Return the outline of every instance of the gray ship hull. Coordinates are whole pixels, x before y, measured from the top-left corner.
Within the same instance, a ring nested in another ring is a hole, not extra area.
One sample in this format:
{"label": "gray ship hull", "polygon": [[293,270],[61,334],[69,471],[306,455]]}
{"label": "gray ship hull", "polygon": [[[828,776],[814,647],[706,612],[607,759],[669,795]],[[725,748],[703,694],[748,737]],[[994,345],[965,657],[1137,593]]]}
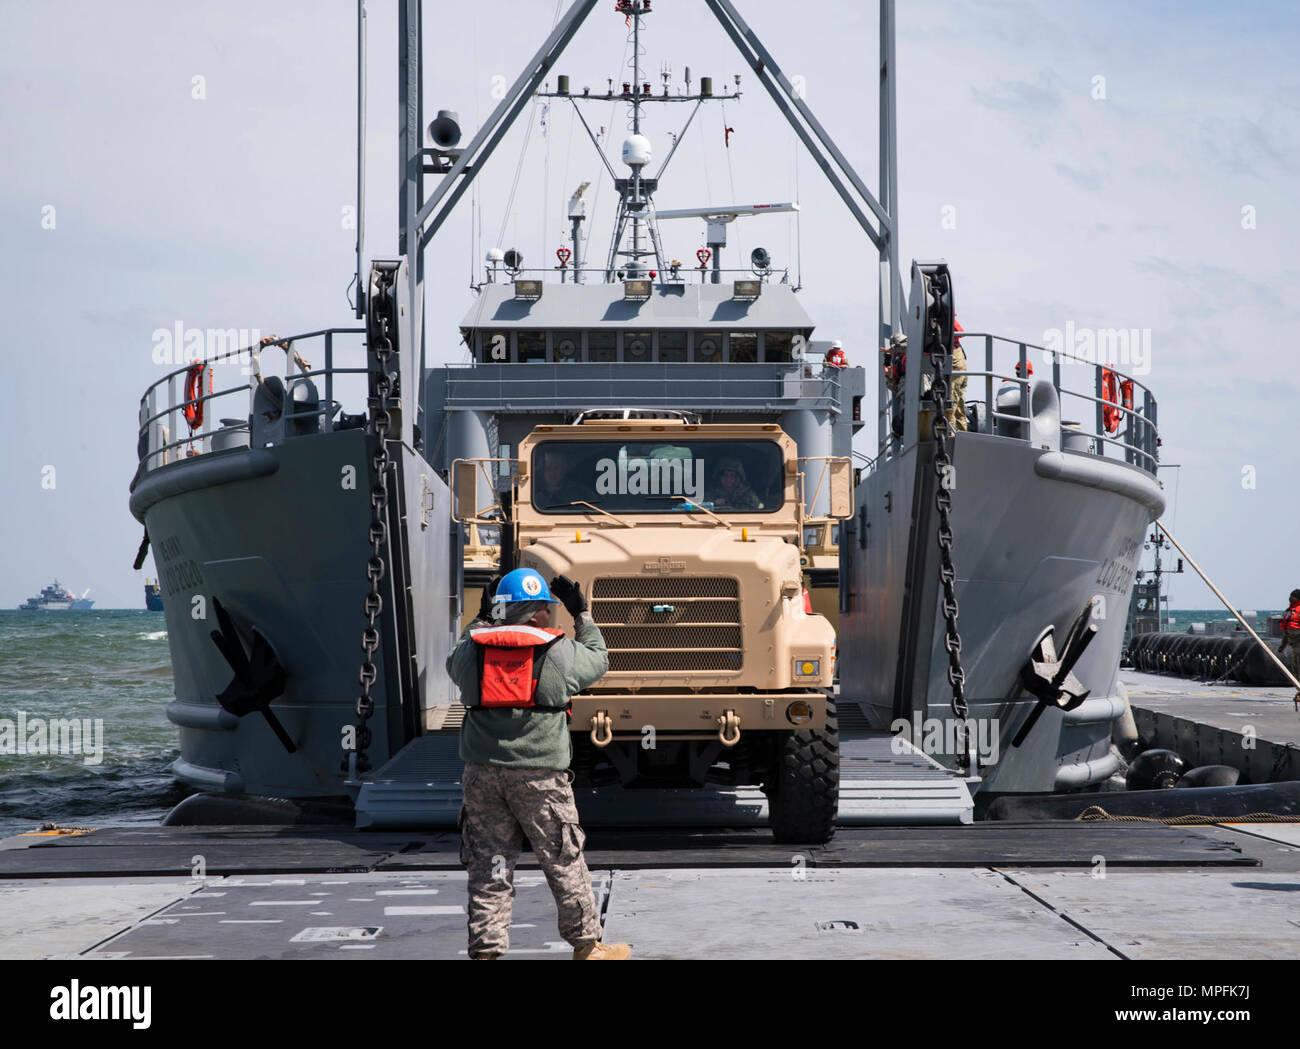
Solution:
{"label": "gray ship hull", "polygon": [[[1053,792],[1081,788],[1107,779],[1119,766],[1110,746],[1112,723],[1126,708],[1118,688],[1118,665],[1129,593],[1147,525],[1163,510],[1164,493],[1151,474],[1115,460],[1082,453],[1042,450],[1023,441],[963,432],[954,438],[953,548],[966,695],[982,754],[979,802],[1007,792]],[[875,727],[898,727],[928,754],[951,766],[957,757],[946,729],[954,723],[940,594],[932,444],[921,443],[884,463],[862,480],[856,515],[842,542],[841,681],[854,690]],[[1037,701],[1020,686],[1020,673],[1045,630],[1052,626],[1058,646],[1081,613],[1100,629],[1073,670],[1090,694],[1074,711],[1048,707],[1018,748],[1012,742]]]}
{"label": "gray ship hull", "polygon": [[[273,447],[217,453],[151,470],[132,492],[132,511],[148,528],[159,570],[177,696],[166,713],[179,730],[181,754],[171,768],[178,781],[205,791],[301,798],[344,796],[342,731],[355,723],[369,543],[371,505],[366,433],[358,429],[313,435]],[[409,507],[416,515],[405,530],[409,571],[394,596],[394,571],[388,571],[380,631],[383,644],[373,696],[371,763],[381,765],[422,729],[423,709],[450,699],[440,670],[450,642],[448,527],[422,527],[420,507],[430,511],[427,520],[446,522],[450,510],[445,485],[420,457],[403,446],[397,458],[404,496],[395,512]],[[228,611],[247,643],[253,626],[266,635],[287,675],[284,693],[270,704],[297,749],[290,754],[258,713],[236,718],[217,699],[234,673],[210,637],[217,627],[213,599]],[[398,657],[397,633],[410,659]],[[344,483],[350,467],[355,471],[355,484]]]}

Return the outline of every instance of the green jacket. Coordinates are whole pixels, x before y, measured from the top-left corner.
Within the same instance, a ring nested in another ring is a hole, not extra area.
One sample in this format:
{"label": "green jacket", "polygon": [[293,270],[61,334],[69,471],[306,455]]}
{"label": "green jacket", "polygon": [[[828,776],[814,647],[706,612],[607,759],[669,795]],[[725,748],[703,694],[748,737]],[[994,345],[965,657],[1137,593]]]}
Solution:
{"label": "green jacket", "polygon": [[[462,761],[510,767],[567,770],[572,759],[567,715],[519,708],[467,710],[460,735],[459,751]],[[576,621],[576,641],[564,638],[551,645],[545,657],[534,698],[538,707],[562,708],[568,705],[572,695],[597,683],[609,668],[605,642],[589,613],[583,613]],[[479,684],[477,658],[469,631],[486,623],[476,619],[470,623],[446,661],[447,672],[460,690],[463,702],[468,708],[478,703]]]}

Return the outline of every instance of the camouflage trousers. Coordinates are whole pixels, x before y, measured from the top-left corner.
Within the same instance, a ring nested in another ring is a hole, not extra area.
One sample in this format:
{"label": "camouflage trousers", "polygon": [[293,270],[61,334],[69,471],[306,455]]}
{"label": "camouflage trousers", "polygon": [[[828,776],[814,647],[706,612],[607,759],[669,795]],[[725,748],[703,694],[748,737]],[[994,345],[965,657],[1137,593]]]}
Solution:
{"label": "camouflage trousers", "polygon": [[959,343],[954,343],[950,390],[950,405],[945,415],[953,430],[963,432],[968,429],[965,400],[965,394],[968,380],[966,355]]}
{"label": "camouflage trousers", "polygon": [[1291,642],[1281,654],[1280,657],[1296,677],[1300,679],[1300,642]]}
{"label": "camouflage trousers", "polygon": [[468,917],[469,955],[507,952],[512,903],[515,895],[513,874],[526,835],[556,901],[560,936],[576,948],[601,938],[590,874],[583,855],[585,836],[580,826],[568,771],[516,768],[466,763],[462,779],[463,798],[460,859],[468,868]]}

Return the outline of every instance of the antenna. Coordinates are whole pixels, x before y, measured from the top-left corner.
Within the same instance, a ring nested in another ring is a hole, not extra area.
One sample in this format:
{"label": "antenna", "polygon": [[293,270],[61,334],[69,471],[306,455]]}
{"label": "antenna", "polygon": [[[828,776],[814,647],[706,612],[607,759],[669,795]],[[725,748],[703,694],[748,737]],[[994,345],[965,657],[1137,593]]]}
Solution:
{"label": "antenna", "polygon": [[[564,97],[573,104],[618,193],[619,203],[605,269],[605,281],[643,276],[652,257],[660,284],[667,279],[665,259],[659,236],[653,199],[661,177],[704,100],[713,100],[711,79],[702,78],[700,94],[691,95],[692,76],[689,67],[685,70],[686,94],[671,93],[672,67],[666,60],[660,65],[661,93],[656,96],[642,69],[641,20],[652,12],[650,0],[616,0],[615,11],[630,28],[631,47],[630,78],[622,83],[622,97],[629,103],[629,134],[622,144],[621,159],[631,172],[622,178],[611,166],[578,103],[590,96],[574,96],[567,90],[568,76],[556,78],[562,87],[553,94],[547,87],[537,93],[538,97]],[[672,136],[668,154],[653,177],[645,173],[653,159],[652,142],[642,132],[642,107],[651,103],[670,103],[691,102],[696,103],[682,128]],[[608,78],[609,91],[604,101],[615,99],[613,78]],[[724,96],[730,99],[739,98],[738,92]]]}
{"label": "antenna", "polygon": [[[678,209],[658,212],[658,219],[665,220],[684,218],[703,218],[706,222],[706,240],[713,263],[712,283],[719,284],[721,279],[721,249],[726,246],[726,226],[738,218],[766,214],[797,212],[800,207],[795,203],[779,203],[710,208]],[[756,254],[761,250],[770,267],[770,260],[765,249],[759,248],[751,257],[751,263],[757,268]]]}

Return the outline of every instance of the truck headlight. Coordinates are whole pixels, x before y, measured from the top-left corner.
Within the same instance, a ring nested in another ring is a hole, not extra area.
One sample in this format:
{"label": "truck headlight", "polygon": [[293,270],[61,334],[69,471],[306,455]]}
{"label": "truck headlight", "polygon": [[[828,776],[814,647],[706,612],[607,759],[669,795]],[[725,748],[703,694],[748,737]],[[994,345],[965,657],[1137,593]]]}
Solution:
{"label": "truck headlight", "polygon": [[795,659],[794,664],[794,677],[815,677],[820,676],[820,659]]}

